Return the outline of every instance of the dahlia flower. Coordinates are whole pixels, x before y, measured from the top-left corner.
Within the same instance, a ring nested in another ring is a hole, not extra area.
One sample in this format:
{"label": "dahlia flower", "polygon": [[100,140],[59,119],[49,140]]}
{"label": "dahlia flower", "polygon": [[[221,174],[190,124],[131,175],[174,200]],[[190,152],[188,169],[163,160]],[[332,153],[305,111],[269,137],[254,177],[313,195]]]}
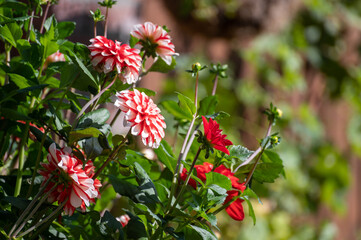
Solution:
{"label": "dahlia flower", "polygon": [[[244,183],[239,183],[239,178],[235,177],[231,170],[222,165],[218,167],[213,171],[224,175],[230,179],[232,184],[232,188],[238,190],[231,190],[227,191],[227,196],[223,204],[226,204],[239,194],[239,191],[243,192],[246,188]],[[244,213],[242,204],[243,200],[239,198],[233,202],[228,206],[226,207],[226,211],[231,218],[238,221],[242,221],[244,218]],[[204,182],[206,182],[206,173],[212,172],[213,165],[204,161],[203,165],[196,165],[195,168],[197,172],[197,177]],[[184,182],[186,180],[188,172],[184,168],[181,174],[181,178]],[[197,188],[196,180],[190,179],[188,183],[190,185],[195,189]]]}
{"label": "dahlia flower", "polygon": [[117,99],[114,103],[116,107],[120,107],[121,111],[126,112],[125,119],[131,128],[131,134],[136,135],[134,136],[141,135],[144,145],[154,148],[158,148],[161,140],[165,136],[164,132],[164,128],[166,128],[166,125],[164,121],[164,117],[160,114],[160,110],[146,94],[140,92],[135,88],[134,91],[126,90],[116,93]]}
{"label": "dahlia flower", "polygon": [[130,221],[130,217],[126,214],[122,215],[121,216],[116,218],[116,220],[117,220],[121,223],[122,227],[125,227],[128,223]]}
{"label": "dahlia flower", "polygon": [[58,51],[54,53],[47,57],[46,62],[47,63],[58,62],[62,62],[66,61],[65,56],[64,58],[64,54],[60,53],[59,50]]}
{"label": "dahlia flower", "polygon": [[102,72],[107,73],[116,70],[119,75],[123,77],[123,82],[130,84],[135,83],[138,79],[139,75],[139,71],[141,67],[142,63],[142,59],[139,53],[139,49],[134,49],[127,45],[117,41],[114,42],[102,36],[98,36],[89,40],[92,44],[88,46],[88,47],[91,52],[91,61],[92,65]]}
{"label": "dahlia flower", "polygon": [[50,182],[46,188],[45,192],[52,190],[48,197],[48,201],[52,203],[58,201],[59,205],[66,201],[64,208],[65,214],[72,216],[76,208],[80,207],[82,211],[85,211],[87,206],[91,203],[95,203],[94,198],[100,198],[99,188],[102,186],[98,179],[93,180],[92,178],[94,174],[94,167],[92,161],[88,160],[84,167],[82,161],[72,154],[70,148],[63,148],[62,150],[56,149],[55,142],[49,146],[49,154],[47,155],[48,163],[41,163],[43,170],[39,170],[39,172],[44,178],[44,184],[50,177],[51,178]]}
{"label": "dahlia flower", "polygon": [[168,33],[162,27],[157,25],[150,22],[145,22],[143,25],[139,24],[134,26],[132,32],[131,30],[131,35],[139,39],[139,43],[138,44],[142,46],[142,50],[144,50],[146,55],[154,57],[158,56],[162,58],[170,66],[172,62],[172,56],[177,54],[175,52],[175,48]]}
{"label": "dahlia flower", "polygon": [[227,135],[221,135],[222,131],[223,130],[219,129],[219,124],[215,121],[210,118],[209,122],[207,122],[206,118],[202,115],[204,130],[204,136],[206,137],[207,141],[210,145],[210,146],[223,152],[229,155],[229,150],[225,147],[233,144],[230,140],[226,139],[225,139]]}

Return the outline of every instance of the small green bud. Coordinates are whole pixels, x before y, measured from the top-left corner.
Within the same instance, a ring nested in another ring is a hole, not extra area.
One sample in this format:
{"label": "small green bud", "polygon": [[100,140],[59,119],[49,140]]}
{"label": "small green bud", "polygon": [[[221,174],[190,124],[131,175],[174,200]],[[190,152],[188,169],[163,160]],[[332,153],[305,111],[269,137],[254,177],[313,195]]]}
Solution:
{"label": "small green bud", "polygon": [[281,119],[283,113],[281,109],[277,108],[276,110],[278,114],[278,115]]}
{"label": "small green bud", "polygon": [[201,64],[198,62],[196,64],[195,62],[192,66],[192,70],[193,72],[197,72],[201,70],[202,68]]}

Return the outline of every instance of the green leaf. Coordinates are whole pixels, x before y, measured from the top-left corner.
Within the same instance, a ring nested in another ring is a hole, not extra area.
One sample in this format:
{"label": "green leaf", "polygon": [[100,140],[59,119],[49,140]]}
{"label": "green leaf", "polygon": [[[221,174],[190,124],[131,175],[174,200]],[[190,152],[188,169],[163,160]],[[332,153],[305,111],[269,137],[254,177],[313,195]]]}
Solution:
{"label": "green leaf", "polygon": [[153,64],[148,71],[151,72],[156,72],[167,73],[175,68],[176,62],[174,57],[172,57],[172,61],[171,65],[166,64],[162,58],[158,57],[158,60],[154,63]]}
{"label": "green leaf", "polygon": [[205,240],[217,240],[216,236],[214,236],[214,234],[203,228],[196,226],[192,225],[188,225],[185,230],[185,239],[189,239],[196,240],[200,239]]}
{"label": "green leaf", "polygon": [[130,239],[136,239],[140,240],[140,239],[144,240],[149,239],[146,229],[143,222],[142,221],[139,217],[134,215],[127,211],[128,216],[129,214],[130,220],[127,225],[126,230],[127,237],[128,236],[130,236]]}
{"label": "green leaf", "polygon": [[122,239],[124,238],[124,234],[122,230],[122,226],[120,222],[108,211],[106,210],[102,218],[101,219],[99,228],[102,235],[111,237],[112,239],[116,239],[116,237],[119,233],[121,236],[117,239]]}
{"label": "green leaf", "polygon": [[230,179],[227,177],[219,173],[213,172],[208,172],[210,173],[206,173],[206,186],[209,186],[213,184],[218,185],[218,186],[227,190],[229,190],[232,188],[232,184]]}
{"label": "green leaf", "polygon": [[194,103],[191,99],[184,95],[180,93],[176,93],[178,94],[179,104],[180,108],[182,109],[192,116],[195,114],[196,110],[196,108]]}
{"label": "green leaf", "polygon": [[[44,136],[44,133],[37,128],[33,126],[30,126],[29,128],[32,133],[33,133],[36,138],[38,142],[41,142]],[[44,143],[44,146],[47,150],[51,144],[55,142],[48,136],[47,135]]]}
{"label": "green leaf", "polygon": [[59,87],[61,88],[68,87],[75,79],[78,75],[73,73],[76,73],[78,69],[74,64],[68,64],[68,63],[61,68],[60,85]]}
{"label": "green leaf", "polygon": [[98,83],[87,67],[84,64],[74,51],[70,48],[68,46],[62,45],[61,48],[61,52],[67,54],[74,64],[76,64],[83,72],[88,78],[87,80],[90,80],[92,85],[98,87]]}
{"label": "green leaf", "polygon": [[255,151],[251,151],[244,147],[240,145],[232,145],[229,149],[230,153],[229,156],[226,156],[227,159],[237,158],[243,162]]}
{"label": "green leaf", "polygon": [[143,88],[141,88],[137,87],[136,89],[141,92],[143,92],[148,96],[155,96],[156,94],[156,92],[149,89]]}
{"label": "green leaf", "polygon": [[165,109],[167,111],[171,114],[177,119],[179,119],[191,121],[193,117],[191,113],[190,115],[189,112],[187,112],[180,108],[177,102],[170,100],[166,100],[168,101],[162,101],[161,104]]}
{"label": "green leaf", "polygon": [[229,116],[231,115],[225,112],[221,111],[219,112],[218,112],[214,114],[209,115],[205,115],[206,118],[211,118],[218,121],[227,117],[231,117]]}
{"label": "green leaf", "polygon": [[162,140],[159,147],[156,149],[154,149],[155,154],[158,156],[158,160],[162,162],[172,173],[174,173],[176,164],[177,162],[174,156],[170,146],[168,144],[165,140]]}
{"label": "green leaf", "polygon": [[32,119],[16,110],[2,107],[0,109],[1,116],[3,116],[7,119],[18,120],[22,120],[27,121],[25,120],[30,120]]}
{"label": "green leaf", "polygon": [[62,21],[64,22],[59,22],[57,25],[58,35],[58,39],[64,39],[70,36],[73,32],[75,28],[75,22]]}
{"label": "green leaf", "polygon": [[158,202],[160,202],[155,186],[151,179],[144,169],[143,169],[141,165],[136,162],[134,164],[134,168],[136,176],[137,181],[139,185],[139,190],[145,194],[147,196],[148,200],[150,200],[155,203]]}
{"label": "green leaf", "polygon": [[108,110],[104,108],[101,108],[94,111],[87,113],[83,116],[80,119],[77,125],[77,128],[85,128],[90,126],[103,125],[109,119],[110,115],[109,111]]}
{"label": "green leaf", "polygon": [[138,204],[133,205],[144,213],[148,213],[149,215],[160,223],[162,223],[162,219],[148,208],[149,207],[141,203],[136,203]]}
{"label": "green leaf", "polygon": [[139,41],[139,39],[131,35],[130,36],[129,45],[131,48],[135,48],[134,47]]}
{"label": "green leaf", "polygon": [[10,76],[10,80],[16,84],[20,89],[31,87],[31,86],[35,84],[33,82],[28,79],[22,76],[17,74],[9,73],[8,75]]}
{"label": "green leaf", "polygon": [[154,203],[153,199],[149,198],[149,195],[145,192],[147,191],[143,191],[145,187],[143,185],[143,189],[130,183],[129,182],[111,175],[109,175],[109,179],[115,191],[116,192],[123,196],[125,196],[132,200],[133,202],[138,203],[149,204]]}
{"label": "green leaf", "polygon": [[92,127],[84,129],[71,131],[69,134],[69,143],[71,144],[82,139],[87,138],[93,137],[97,137],[102,134],[102,132],[96,128]]}
{"label": "green leaf", "polygon": [[254,225],[256,224],[256,218],[253,207],[251,203],[247,197],[242,197],[243,200],[245,200],[248,206],[249,210],[249,216],[252,217]]}
{"label": "green leaf", "polygon": [[209,96],[207,97],[206,97],[200,101],[200,106],[199,110],[198,115],[202,116],[214,114],[215,113],[215,109],[218,103],[218,99],[217,96]]}
{"label": "green leaf", "polygon": [[273,183],[279,176],[284,171],[283,166],[283,165],[276,163],[259,163],[253,175],[253,179],[254,179],[261,183],[267,182],[269,183]]}
{"label": "green leaf", "polygon": [[16,41],[22,37],[22,31],[20,27],[17,23],[10,23],[0,27],[0,37],[4,38],[4,39],[14,47],[16,47]]}

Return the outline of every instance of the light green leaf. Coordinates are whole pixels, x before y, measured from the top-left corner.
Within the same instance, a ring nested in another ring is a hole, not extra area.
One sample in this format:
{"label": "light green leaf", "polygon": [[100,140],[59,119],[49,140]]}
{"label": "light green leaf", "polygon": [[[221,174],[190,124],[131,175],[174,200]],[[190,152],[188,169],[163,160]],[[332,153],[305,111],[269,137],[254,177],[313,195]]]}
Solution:
{"label": "light green leaf", "polygon": [[217,96],[208,96],[200,101],[200,106],[198,114],[201,116],[209,115],[214,114],[215,110],[216,107],[218,103],[218,99]]}
{"label": "light green leaf", "polygon": [[184,110],[188,114],[192,116],[195,114],[196,110],[195,104],[194,103],[191,99],[184,95],[178,92],[177,95],[178,93],[179,104],[180,108]]}
{"label": "light green leaf", "polygon": [[171,65],[166,64],[163,59],[159,57],[157,61],[154,63],[153,64],[148,71],[151,72],[156,72],[167,73],[175,68],[176,62],[174,57],[172,57],[172,61]]}
{"label": "light green leaf", "polygon": [[210,173],[206,173],[206,186],[209,186],[213,184],[217,185],[224,189],[229,190],[232,188],[232,184],[230,179],[227,177],[219,173],[213,172],[208,172]]}
{"label": "light green leaf", "polygon": [[161,104],[165,109],[167,111],[171,114],[177,119],[187,120],[191,121],[193,117],[189,112],[187,112],[180,108],[177,102],[170,100],[165,101],[161,102]]}

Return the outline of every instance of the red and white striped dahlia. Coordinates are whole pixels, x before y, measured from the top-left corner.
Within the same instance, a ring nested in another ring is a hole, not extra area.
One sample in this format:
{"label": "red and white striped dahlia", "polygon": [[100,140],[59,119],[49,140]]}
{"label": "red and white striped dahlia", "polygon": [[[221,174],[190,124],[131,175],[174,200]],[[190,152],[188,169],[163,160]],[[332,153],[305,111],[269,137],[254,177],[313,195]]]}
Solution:
{"label": "red and white striped dahlia", "polygon": [[80,207],[84,212],[91,201],[91,203],[95,203],[94,198],[100,198],[99,188],[102,186],[98,179],[93,180],[94,172],[94,167],[91,160],[88,161],[83,168],[83,163],[75,156],[71,152],[71,148],[63,148],[62,150],[56,149],[55,142],[49,146],[49,154],[47,155],[48,163],[40,163],[44,169],[38,171],[44,178],[44,184],[50,177],[50,182],[46,188],[45,192],[51,191],[48,197],[48,201],[51,203],[57,201],[59,205],[66,201],[64,208],[65,214],[72,215],[76,208]]}
{"label": "red and white striped dahlia", "polygon": [[139,39],[139,43],[143,48],[146,53],[146,55],[156,57],[154,56],[159,56],[169,65],[171,64],[173,55],[178,55],[175,52],[175,45],[171,42],[171,38],[167,32],[162,27],[157,25],[150,22],[145,22],[143,25],[139,24],[134,26],[132,32],[131,30],[131,35]]}
{"label": "red and white striped dahlia", "polygon": [[138,79],[139,75],[139,71],[141,67],[142,63],[142,59],[139,53],[139,49],[135,49],[126,44],[121,44],[121,42],[115,41],[115,44],[113,41],[102,36],[98,36],[89,40],[92,44],[88,46],[88,47],[91,52],[91,59],[92,65],[102,72],[107,73],[112,71],[117,70],[118,74],[124,78],[123,82],[130,84],[135,83]]}
{"label": "red and white striped dahlia", "polygon": [[115,106],[119,107],[122,111],[126,113],[125,118],[131,128],[131,133],[134,135],[141,135],[143,143],[147,146],[154,148],[158,148],[161,140],[165,136],[164,132],[164,128],[166,128],[166,125],[164,121],[164,117],[160,114],[160,110],[146,94],[135,89],[134,91],[126,90],[116,93],[117,99],[115,102]]}

